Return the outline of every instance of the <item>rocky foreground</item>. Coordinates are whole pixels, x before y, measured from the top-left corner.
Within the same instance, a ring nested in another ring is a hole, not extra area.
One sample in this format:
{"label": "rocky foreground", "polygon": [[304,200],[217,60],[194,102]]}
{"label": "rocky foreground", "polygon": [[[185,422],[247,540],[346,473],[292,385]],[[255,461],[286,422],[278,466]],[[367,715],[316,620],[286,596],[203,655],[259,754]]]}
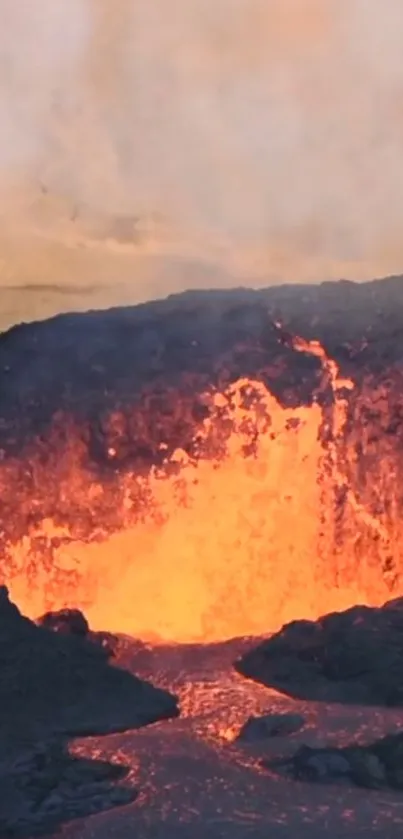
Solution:
{"label": "rocky foreground", "polygon": [[387,736],[366,745],[353,744],[340,748],[334,746],[318,748],[302,745],[291,758],[278,761],[264,761],[263,765],[270,769],[276,768],[280,771],[286,772],[293,780],[335,784],[351,784],[368,789],[393,789],[403,791],[403,732]]}
{"label": "rocky foreground", "polygon": [[[388,602],[381,609],[358,606],[341,613],[328,614],[317,621],[296,621],[285,626],[281,631],[244,653],[235,663],[236,670],[241,674],[291,697],[313,701],[403,708],[403,598]],[[295,780],[351,784],[371,789],[391,788],[403,791],[403,733],[399,732],[365,744],[352,742],[340,747],[333,743],[319,748],[304,743],[284,760],[263,761],[263,765],[270,769],[276,768]],[[274,724],[263,720],[251,720],[244,733],[256,731],[271,732]],[[292,731],[302,729],[301,721],[292,717],[285,719],[283,725]]]}
{"label": "rocky foreground", "polygon": [[381,608],[358,606],[341,613],[328,614],[317,621],[296,621],[284,626],[282,630],[249,651],[236,662],[236,668],[241,674],[294,697],[318,701],[355,703],[396,707],[403,707],[403,598],[388,602]]}
{"label": "rocky foreground", "polygon": [[127,769],[121,765],[73,758],[67,751],[67,738],[126,731],[178,715],[177,697],[109,663],[110,652],[103,637],[88,639],[76,633],[54,632],[23,617],[8,598],[7,591],[3,586],[0,593],[0,836],[32,835],[57,826],[61,821],[94,812],[132,800],[137,795],[133,787],[112,787],[109,781],[124,778]]}
{"label": "rocky foreground", "polygon": [[[393,763],[399,752],[403,727],[402,709],[297,700],[237,674],[233,661],[257,643],[250,638],[205,645],[163,645],[120,649],[124,665],[180,695],[181,715],[172,721],[114,737],[80,744],[79,755],[100,754],[104,760],[119,754],[131,766],[140,794],[135,803],[65,827],[67,839],[107,839],[112,835],[122,839],[174,839],[268,839],[324,839],[364,839],[375,836],[400,839],[403,820],[403,797],[394,775]],[[331,767],[344,766],[344,777],[333,775],[322,778],[327,752],[336,753],[348,748],[348,772],[345,754],[331,762]],[[371,758],[372,749],[388,737],[380,765],[386,769],[382,780],[367,773],[379,773],[379,764]],[[304,758],[317,758],[321,773],[319,779],[312,771],[312,765],[297,774],[293,767],[297,754],[300,767]],[[349,770],[352,759],[361,760],[361,772]]]}
{"label": "rocky foreground", "polygon": [[[65,823],[68,837],[105,836],[113,826],[107,811],[115,810],[119,824],[140,836],[206,836],[240,836],[293,836],[296,827],[305,838],[316,823],[325,831],[333,808],[332,795],[311,796],[310,788],[336,785],[346,790],[345,813],[356,807],[354,788],[387,794],[389,811],[375,798],[368,811],[382,810],[389,837],[397,835],[391,822],[403,789],[403,718],[389,707],[380,714],[369,703],[390,704],[390,688],[402,686],[403,631],[403,601],[392,602],[379,609],[356,608],[312,622],[297,621],[257,646],[251,638],[212,645],[155,646],[92,631],[82,613],[72,610],[46,614],[35,624],[21,616],[2,588],[0,606],[0,787],[0,835],[9,837],[54,836],[59,826]],[[108,816],[105,823],[84,818],[103,812]],[[273,677],[269,660],[282,675],[281,687]],[[172,723],[150,728],[147,723],[171,718]],[[355,830],[360,823],[358,810],[350,826]],[[81,735],[71,751],[67,740]],[[87,736],[122,732],[112,738]],[[157,679],[160,689],[154,688],[147,679]],[[178,702],[171,690],[179,696],[182,714],[178,716]],[[345,816],[336,812],[340,830]],[[367,701],[368,712],[362,706],[350,702]],[[339,715],[343,730],[334,729]],[[375,689],[382,681],[384,692]]]}

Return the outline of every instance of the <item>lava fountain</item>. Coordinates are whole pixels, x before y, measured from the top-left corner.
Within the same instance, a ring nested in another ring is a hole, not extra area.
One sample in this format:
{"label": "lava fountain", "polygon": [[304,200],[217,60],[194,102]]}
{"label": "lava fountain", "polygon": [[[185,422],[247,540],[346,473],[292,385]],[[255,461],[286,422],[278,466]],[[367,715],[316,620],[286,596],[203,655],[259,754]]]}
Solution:
{"label": "lava fountain", "polygon": [[[283,407],[261,382],[242,378],[221,391],[210,387],[203,396],[208,412],[196,428],[190,452],[179,448],[164,458],[164,443],[160,443],[161,462],[144,472],[118,471],[106,481],[86,461],[85,433],[59,419],[48,441],[26,454],[4,461],[0,469],[3,515],[9,527],[3,535],[3,576],[22,612],[33,618],[51,608],[83,607],[93,628],[127,633],[138,637],[176,641],[210,641],[237,636],[266,633],[295,618],[310,618],[360,602],[376,605],[400,591],[399,531],[388,529],[383,511],[362,502],[350,481],[356,454],[344,442],[353,382],[340,376],[338,367],[318,342],[285,335],[277,323],[279,339],[289,343],[294,350],[318,357],[322,372],[321,391],[328,398],[294,408]],[[119,456],[119,412],[110,419],[109,459],[113,462]],[[375,545],[376,562],[373,549],[365,553],[362,545]]]}

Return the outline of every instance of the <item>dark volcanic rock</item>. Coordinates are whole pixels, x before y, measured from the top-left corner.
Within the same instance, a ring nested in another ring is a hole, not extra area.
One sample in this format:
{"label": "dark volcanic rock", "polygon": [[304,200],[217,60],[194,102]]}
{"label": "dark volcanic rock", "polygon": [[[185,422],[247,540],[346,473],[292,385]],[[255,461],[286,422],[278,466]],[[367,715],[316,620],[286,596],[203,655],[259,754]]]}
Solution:
{"label": "dark volcanic rock", "polygon": [[365,746],[353,744],[343,748],[313,748],[303,744],[292,757],[281,761],[266,761],[262,764],[272,768],[276,766],[298,780],[328,783],[344,782],[369,789],[391,788],[403,791],[403,733],[400,732]]}
{"label": "dark volcanic rock", "polygon": [[381,608],[355,607],[344,612],[327,615],[315,622],[305,621],[296,621],[285,626],[281,631],[249,651],[235,663],[236,670],[243,675],[295,697],[315,700],[403,706],[403,598],[390,602]]}
{"label": "dark volcanic rock", "polygon": [[292,713],[269,713],[262,716],[258,716],[250,717],[242,727],[238,736],[238,740],[245,742],[258,742],[267,738],[276,737],[283,737],[297,732],[304,726],[305,720],[301,715]]}
{"label": "dark volcanic rock", "polygon": [[[24,618],[9,599],[6,587],[1,586],[0,594],[0,836],[33,835],[67,819],[97,811],[133,800],[136,792],[131,788],[110,787],[109,781],[126,774],[124,769],[91,761],[74,760],[64,749],[63,743],[67,737],[103,734],[128,730],[178,715],[178,706],[176,697],[141,680],[126,671],[110,665],[103,647],[86,641],[81,633],[53,632]],[[84,621],[73,615],[73,627],[83,630]]]}
{"label": "dark volcanic rock", "polygon": [[82,612],[77,609],[66,608],[61,610],[47,612],[36,621],[37,625],[41,626],[53,632],[76,636],[90,643],[95,644],[103,650],[106,657],[114,657],[119,646],[119,639],[111,633],[105,632],[97,632],[91,631],[87,620]]}
{"label": "dark volcanic rock", "polygon": [[30,837],[40,835],[48,835],[62,824],[76,818],[83,817],[129,803],[136,799],[137,791],[130,785],[122,785],[118,783],[128,775],[128,769],[123,765],[75,757],[69,754],[62,743],[51,742],[37,744],[9,762],[6,775],[0,775],[1,791],[0,816],[0,836],[5,837]]}
{"label": "dark volcanic rock", "polygon": [[89,633],[89,626],[85,617],[81,611],[77,609],[63,609],[58,611],[53,611],[45,613],[36,623],[41,626],[52,631],[70,635],[75,635],[83,638],[87,638]]}
{"label": "dark volcanic rock", "polygon": [[2,711],[0,721],[0,736],[12,732],[18,722],[28,725],[30,732],[57,732],[63,734],[100,734],[134,728],[178,715],[177,698],[137,678],[128,672],[108,664],[103,650],[94,644],[83,644],[81,637],[50,632],[21,616],[18,610],[5,596],[4,587],[0,603],[0,706]]}

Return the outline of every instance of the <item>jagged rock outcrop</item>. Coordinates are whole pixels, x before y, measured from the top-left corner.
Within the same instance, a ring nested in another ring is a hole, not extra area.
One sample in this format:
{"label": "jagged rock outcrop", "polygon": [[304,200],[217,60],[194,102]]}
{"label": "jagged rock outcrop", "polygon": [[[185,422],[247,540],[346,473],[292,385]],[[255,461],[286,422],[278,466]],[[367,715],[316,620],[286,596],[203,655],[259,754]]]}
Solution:
{"label": "jagged rock outcrop", "polygon": [[88,622],[83,613],[77,609],[66,608],[61,610],[48,612],[43,615],[37,620],[37,624],[54,632],[82,637],[83,639],[87,639],[90,631]]}
{"label": "jagged rock outcrop", "polygon": [[53,632],[68,635],[72,635],[92,644],[95,644],[104,651],[106,657],[114,657],[119,647],[119,638],[111,633],[105,632],[96,632],[92,631],[84,614],[78,609],[66,608],[61,610],[48,612],[43,615],[36,621],[37,625],[41,626]]}
{"label": "jagged rock outcrop", "polygon": [[274,761],[262,761],[269,768],[276,768],[297,780],[325,783],[336,783],[351,784],[369,789],[391,789],[403,790],[403,733],[399,732],[385,737],[368,745],[352,744],[342,748],[333,747],[319,748],[302,745],[291,758]]}
{"label": "jagged rock outcrop", "polygon": [[179,712],[176,697],[109,663],[103,647],[85,640],[82,636],[51,631],[28,620],[9,599],[6,587],[1,586],[0,594],[0,836],[34,835],[63,821],[133,800],[136,794],[132,786],[113,788],[108,782],[125,776],[125,768],[72,758],[67,752],[64,745],[68,737],[104,734],[123,731],[177,716]]}
{"label": "jagged rock outcrop", "polygon": [[0,599],[0,706],[2,710],[0,721],[0,737],[12,733],[17,724],[27,724],[31,733],[90,734],[99,734],[130,729],[178,715],[178,706],[176,697],[141,680],[130,673],[108,663],[103,649],[94,644],[85,644],[76,636],[50,632],[20,615],[16,606],[10,602],[3,586]]}
{"label": "jagged rock outcrop", "polygon": [[245,653],[235,664],[236,670],[243,675],[291,696],[306,699],[403,707],[403,598],[388,602],[381,608],[358,606],[344,612],[327,615],[316,621],[295,621],[284,626],[282,630]]}

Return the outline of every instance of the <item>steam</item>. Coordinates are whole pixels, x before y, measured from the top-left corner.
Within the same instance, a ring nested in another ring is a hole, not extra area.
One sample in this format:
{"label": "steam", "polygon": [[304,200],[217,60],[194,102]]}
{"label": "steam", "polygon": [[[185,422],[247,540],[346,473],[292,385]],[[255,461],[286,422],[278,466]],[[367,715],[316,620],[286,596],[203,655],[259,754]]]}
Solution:
{"label": "steam", "polygon": [[137,298],[201,282],[189,275],[189,266],[205,265],[208,285],[232,283],[235,276],[256,285],[270,281],[320,279],[342,275],[357,278],[400,269],[403,259],[400,233],[403,221],[403,61],[401,52],[402,0],[243,0],[40,0],[36,3],[2,0],[0,10],[0,191],[3,214],[0,241],[0,283],[11,286],[28,282],[99,282],[117,289],[119,280]]}

